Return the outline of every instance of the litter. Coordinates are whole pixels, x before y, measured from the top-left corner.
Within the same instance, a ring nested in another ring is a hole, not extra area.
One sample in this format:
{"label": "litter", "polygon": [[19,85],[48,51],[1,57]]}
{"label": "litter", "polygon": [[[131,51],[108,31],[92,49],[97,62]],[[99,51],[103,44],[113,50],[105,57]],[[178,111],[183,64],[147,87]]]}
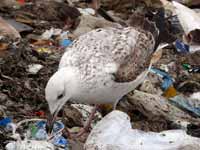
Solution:
{"label": "litter", "polygon": [[34,125],[31,126],[29,130],[31,131],[30,136],[29,138],[33,140],[46,140],[50,141],[53,145],[63,148],[65,149],[63,150],[67,150],[68,145],[68,141],[62,136],[62,132],[59,131],[62,131],[64,128],[64,124],[61,122],[55,122],[53,127],[53,131],[52,136],[54,137],[48,137],[47,133],[46,132],[46,122],[44,121],[40,121],[38,122]]}
{"label": "litter", "polygon": [[22,23],[18,22],[13,19],[5,19],[8,23],[14,27],[19,33],[22,32],[29,32],[33,31],[33,28],[32,27]]}
{"label": "litter", "polygon": [[79,10],[81,14],[86,15],[95,15],[95,10],[91,8],[81,9],[83,8],[78,8],[78,10]]}
{"label": "litter", "polygon": [[12,142],[6,145],[6,150],[55,150],[54,145],[48,142],[44,141],[39,141],[29,140],[26,140],[22,141]]}
{"label": "litter", "polygon": [[13,123],[11,118],[5,117],[7,118],[3,118],[5,119],[0,120],[0,127],[2,127],[7,131],[13,131],[14,127],[15,129],[15,124]]}
{"label": "litter", "polygon": [[9,45],[8,43],[0,43],[0,51],[4,51],[8,49]]}
{"label": "litter", "polygon": [[198,6],[200,3],[200,1],[198,0],[173,0],[178,2],[181,3],[185,4],[183,5],[194,6]]}
{"label": "litter", "polygon": [[11,124],[10,131],[12,130],[13,137],[17,137],[17,141],[12,141],[7,144],[6,147],[7,150],[41,150],[47,148],[50,150],[55,150],[53,149],[57,147],[61,150],[68,150],[68,141],[62,135],[62,130],[64,129],[64,125],[63,123],[59,121],[55,122],[53,127],[52,134],[49,136],[46,131],[46,121],[39,121],[34,124],[29,124],[29,127],[25,134],[25,139],[23,140],[18,136],[20,135],[16,133],[17,128],[23,124],[24,123],[36,121],[42,119],[36,119],[24,120],[16,124],[12,123],[11,119],[7,118],[4,118],[6,119],[0,121],[0,122],[4,127],[9,125],[10,124]]}
{"label": "litter", "polygon": [[188,71],[190,73],[200,73],[200,66],[196,66],[187,64],[184,64],[182,65],[184,69]]}
{"label": "litter", "polygon": [[175,42],[175,46],[178,52],[183,53],[189,53],[190,49],[189,51],[190,48],[189,45],[185,44],[179,40],[176,40]]}
{"label": "litter", "polygon": [[42,65],[38,64],[32,64],[28,66],[28,72],[32,74],[36,74],[44,67]]}
{"label": "litter", "polygon": [[178,96],[180,95],[173,97],[168,100],[170,100],[170,104],[171,103],[182,109],[184,109],[186,111],[190,112],[192,115],[200,117],[200,102],[196,104],[195,105],[195,101],[191,99],[186,98],[182,96]]}
{"label": "litter", "polygon": [[73,31],[74,38],[76,38],[88,32],[93,30],[94,29],[98,28],[113,27],[119,27],[122,25],[115,23],[113,23],[102,18],[98,18],[90,15],[84,15],[80,16],[80,22],[76,29],[76,30]]}
{"label": "litter", "polygon": [[140,130],[134,129],[132,129],[129,116],[126,114],[122,112],[118,111],[113,111],[106,116],[94,127],[89,136],[84,147],[88,150],[93,150],[97,149],[104,150],[125,150],[123,149],[130,150],[177,150],[187,148],[191,150],[196,150],[200,148],[200,140],[197,138],[187,135],[185,131],[183,130],[172,130],[164,131],[159,133],[151,132],[144,132]]}
{"label": "litter", "polygon": [[35,112],[35,115],[40,117],[44,117],[45,116],[45,112],[43,111],[39,111]]}
{"label": "litter", "polygon": [[[197,14],[196,12],[189,8],[177,2],[173,1],[173,3],[172,3],[175,8],[175,13],[176,13],[181,24],[186,35],[189,35],[192,31],[196,31],[196,29],[200,29],[200,18]],[[193,39],[188,39],[191,40],[195,40]],[[188,41],[189,43],[192,41]],[[190,37],[193,38],[195,37]]]}
{"label": "litter", "polygon": [[8,36],[13,39],[20,38],[21,38],[21,37],[18,31],[12,26],[8,23],[1,17],[0,18],[0,28],[1,34],[0,35],[3,36]]}
{"label": "litter", "polygon": [[200,46],[196,45],[190,45],[186,44],[183,42],[179,40],[176,40],[174,44],[177,51],[181,53],[194,53],[198,51],[200,51]]}
{"label": "litter", "polygon": [[72,45],[72,41],[68,39],[63,39],[60,43],[61,48],[62,47],[66,47],[70,45],[71,43]]}
{"label": "litter", "polygon": [[57,35],[61,34],[62,30],[60,29],[56,29],[52,28],[50,30],[46,30],[41,36],[41,39],[43,39],[47,40],[51,38],[51,37],[55,35],[55,36],[59,36]]}
{"label": "litter", "polygon": [[37,48],[36,51],[39,53],[45,53],[50,54],[52,52],[48,49],[50,48],[42,47],[41,48]]}
{"label": "litter", "polygon": [[168,98],[173,97],[177,95],[177,93],[176,89],[172,86],[170,86],[163,94],[164,97]]}
{"label": "litter", "polygon": [[21,5],[25,4],[25,0],[17,0],[20,5]]}
{"label": "litter", "polygon": [[[162,96],[161,96],[154,94],[150,94],[136,90],[131,94],[127,95],[127,100],[131,105],[133,107],[140,112],[146,117],[149,119],[147,120],[155,120],[157,117],[160,121],[161,118],[170,122],[175,122],[178,120],[188,122],[190,122],[194,124],[199,125],[200,123],[199,119],[193,116],[192,116],[187,112],[177,107],[170,103],[170,100]],[[197,102],[194,103],[198,104]]]}
{"label": "litter", "polygon": [[187,71],[190,73],[200,73],[200,66],[199,66],[192,68]]}
{"label": "litter", "polygon": [[195,92],[197,93],[194,93],[191,95],[190,96],[191,99],[195,99],[199,101],[200,101],[200,92]]}
{"label": "litter", "polygon": [[0,121],[0,126],[5,127],[10,123],[12,122],[11,118],[5,118],[1,120]]}
{"label": "litter", "polygon": [[51,46],[52,45],[52,41],[51,40],[37,39],[31,39],[31,44],[34,46]]}
{"label": "litter", "polygon": [[[199,69],[200,65],[198,59],[200,55],[199,26],[200,9],[188,8],[183,5],[188,0],[174,0],[180,2],[184,2],[181,4],[165,0],[173,6],[169,11],[161,12],[166,7],[160,4],[159,0],[150,0],[146,1],[142,0],[134,1],[126,0],[122,1],[118,0],[91,0],[100,2],[100,9],[90,9],[91,5],[82,0],[46,0],[42,1],[34,0],[0,0],[0,14],[3,20],[3,24],[0,18],[0,89],[0,150],[5,150],[6,144],[8,150],[27,150],[46,149],[53,150],[58,149],[63,150],[70,147],[70,150],[81,150],[91,131],[106,114],[112,110],[112,105],[103,105],[99,107],[99,112],[95,113],[95,118],[92,122],[91,128],[81,138],[71,139],[66,138],[66,134],[62,134],[64,125],[73,135],[81,131],[92,110],[93,106],[80,104],[76,104],[72,101],[71,105],[65,105],[62,112],[57,113],[60,120],[62,115],[62,122],[58,121],[56,132],[53,131],[51,136],[47,134],[45,128],[45,119],[31,121],[27,123],[23,119],[35,117],[46,118],[49,112],[47,103],[43,103],[45,99],[44,94],[46,84],[52,74],[56,72],[59,64],[59,60],[65,51],[65,47],[70,47],[71,42],[86,33],[99,28],[116,28],[118,29],[130,26],[130,16],[138,13],[148,18],[149,21],[154,22],[159,28],[161,35],[158,39],[153,42],[160,45],[147,61],[150,61],[153,67],[142,85],[122,98],[116,108],[128,113],[131,118],[133,127],[141,130],[133,130],[129,128],[130,133],[125,134],[125,130],[130,126],[124,121],[121,129],[119,126],[121,117],[120,113],[114,114],[119,117],[117,126],[111,118],[101,131],[111,130],[106,132],[109,140],[104,140],[110,144],[124,144],[119,149],[128,149],[127,144],[132,148],[131,145],[142,146],[149,150],[164,150],[170,146],[175,146],[170,149],[176,149],[177,144],[187,149],[199,149],[199,141],[195,144],[196,138],[189,136],[189,140],[185,140],[188,136],[185,132],[181,130],[180,137],[176,136],[175,142],[169,144],[173,139],[166,140],[159,137],[161,131],[180,128],[188,131],[187,127],[192,124],[198,127],[190,133],[194,132],[200,137],[200,132],[199,127],[200,123],[199,110],[200,94]],[[107,149],[116,150],[115,146],[111,145]],[[197,0],[189,0],[193,3],[197,3]],[[152,31],[148,24],[146,29]],[[68,4],[69,1],[73,1],[73,5]],[[166,32],[164,33],[160,28],[161,26]],[[155,131],[156,133],[141,131]],[[86,41],[84,46],[89,46]],[[96,140],[99,142],[103,137]],[[141,46],[146,43],[141,42]],[[176,129],[173,134],[178,132]],[[22,123],[13,123],[22,121]],[[188,143],[189,146],[184,147]]]}
{"label": "litter", "polygon": [[151,68],[150,71],[151,72],[158,75],[159,76],[163,79],[162,88],[163,90],[167,90],[170,86],[172,86],[174,81],[173,80],[171,76],[165,72],[155,68]]}

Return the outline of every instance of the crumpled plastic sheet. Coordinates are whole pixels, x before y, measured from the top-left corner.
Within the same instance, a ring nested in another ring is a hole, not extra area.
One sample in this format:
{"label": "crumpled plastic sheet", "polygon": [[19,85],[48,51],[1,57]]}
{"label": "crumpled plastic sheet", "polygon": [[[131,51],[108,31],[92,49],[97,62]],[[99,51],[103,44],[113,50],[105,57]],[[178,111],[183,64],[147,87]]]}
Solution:
{"label": "crumpled plastic sheet", "polygon": [[189,135],[183,130],[172,130],[164,131],[159,133],[151,132],[145,132],[136,129],[132,129],[129,116],[126,113],[114,110],[106,116],[99,122],[97,124],[93,129],[90,134],[87,140],[85,145],[84,145],[86,150],[196,150],[200,149],[200,139],[193,137]]}
{"label": "crumpled plastic sheet", "polygon": [[189,53],[190,48],[189,45],[185,44],[181,41],[180,40],[176,40],[174,45],[175,45],[176,50],[181,53]]}

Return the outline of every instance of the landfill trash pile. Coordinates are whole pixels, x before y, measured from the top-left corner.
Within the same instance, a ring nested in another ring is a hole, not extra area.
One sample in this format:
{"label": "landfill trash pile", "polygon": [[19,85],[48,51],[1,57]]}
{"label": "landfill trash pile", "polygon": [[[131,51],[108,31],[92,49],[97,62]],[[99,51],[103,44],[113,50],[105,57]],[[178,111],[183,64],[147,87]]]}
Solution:
{"label": "landfill trash pile", "polygon": [[[99,149],[106,150],[110,149],[115,150],[121,149],[140,150],[148,150],[148,146],[158,150],[173,149],[199,149],[200,127],[200,33],[200,4],[199,0],[192,0],[188,1],[180,0],[175,0],[172,2],[165,0],[144,0],[132,1],[126,0],[122,1],[116,0],[98,0],[98,4],[96,8],[89,1],[73,0],[1,0],[0,5],[0,149],[4,150],[47,149],[52,150],[58,148],[65,150],[83,150],[85,145],[85,150],[95,149],[96,145]],[[152,58],[148,58],[152,65],[149,69],[149,72],[143,83],[127,95],[123,97],[117,105],[117,109],[126,112],[112,111],[112,106],[106,105],[101,105],[89,130],[81,137],[74,139],[67,134],[66,127],[72,133],[76,133],[80,131],[92,110],[93,106],[80,104],[69,102],[58,115],[58,121],[55,123],[53,132],[56,136],[50,138],[46,131],[45,126],[49,111],[48,105],[45,99],[44,89],[49,79],[57,70],[60,59],[66,48],[73,44],[73,41],[82,35],[95,29],[112,27],[117,28],[134,25],[130,20],[133,13],[141,14],[150,20],[155,23],[160,32],[158,39],[155,44],[159,46],[154,53]],[[18,126],[20,121],[23,123]]]}

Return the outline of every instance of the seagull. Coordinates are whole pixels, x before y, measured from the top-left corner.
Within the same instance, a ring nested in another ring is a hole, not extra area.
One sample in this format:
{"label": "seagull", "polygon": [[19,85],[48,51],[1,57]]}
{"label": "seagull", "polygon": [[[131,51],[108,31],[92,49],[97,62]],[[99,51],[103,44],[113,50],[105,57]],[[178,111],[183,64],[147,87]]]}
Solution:
{"label": "seagull", "polygon": [[[95,29],[79,37],[67,48],[60,61],[58,69],[49,80],[45,89],[45,97],[48,103],[51,115],[52,115],[54,119],[67,101],[72,101],[76,103],[93,104],[97,105],[102,104],[113,104],[115,109],[118,102],[123,96],[132,91],[140,84],[143,82],[148,72],[148,68],[151,56],[154,50],[157,37],[159,32],[155,24],[142,16],[137,15],[133,15],[127,24],[131,25],[127,27],[118,26],[120,27],[111,27]],[[89,119],[88,125],[91,119]]]}

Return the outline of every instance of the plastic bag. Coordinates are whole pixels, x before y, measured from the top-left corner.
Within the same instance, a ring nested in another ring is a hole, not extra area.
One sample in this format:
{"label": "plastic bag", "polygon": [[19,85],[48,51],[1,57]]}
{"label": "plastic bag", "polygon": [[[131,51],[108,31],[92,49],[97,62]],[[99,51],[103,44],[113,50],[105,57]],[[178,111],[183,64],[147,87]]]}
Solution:
{"label": "plastic bag", "polygon": [[185,131],[183,130],[171,130],[158,133],[152,132],[144,132],[140,130],[134,129],[132,129],[130,121],[130,119],[127,114],[124,113],[119,111],[113,111],[102,119],[94,128],[90,134],[86,142],[85,147],[86,150],[97,150],[95,149],[104,150],[184,150],[193,150],[200,149],[200,139],[187,135]]}

